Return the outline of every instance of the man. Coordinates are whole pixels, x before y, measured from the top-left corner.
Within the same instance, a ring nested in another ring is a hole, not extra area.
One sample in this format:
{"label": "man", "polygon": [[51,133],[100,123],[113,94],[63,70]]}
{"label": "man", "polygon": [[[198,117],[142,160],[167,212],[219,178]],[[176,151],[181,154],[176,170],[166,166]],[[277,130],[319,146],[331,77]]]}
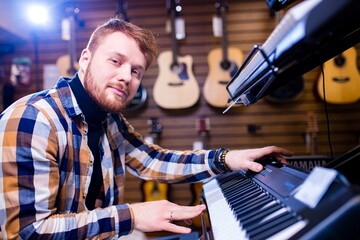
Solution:
{"label": "man", "polygon": [[144,179],[172,183],[199,181],[230,170],[241,169],[261,170],[263,166],[253,161],[272,154],[282,161],[284,155],[292,155],[289,151],[276,147],[268,147],[257,149],[228,151],[224,149],[195,151],[177,151],[165,149],[147,142],[134,130],[121,113],[134,97],[145,71],[156,56],[156,42],[151,32],[117,19],[111,19],[94,31],[86,48],[82,51],[79,63],[80,69],[72,79],[60,78],[55,87],[20,99],[1,114],[0,125],[0,221],[3,237],[9,239],[25,239],[48,238],[61,239],[114,238],[131,233],[134,229],[144,232],[165,230],[177,233],[190,233],[190,228],[173,224],[172,220],[183,220],[188,223],[190,219],[197,216],[204,210],[205,206],[182,206],[166,201],[159,201],[130,204],[123,204],[125,175],[125,167],[134,175]]}

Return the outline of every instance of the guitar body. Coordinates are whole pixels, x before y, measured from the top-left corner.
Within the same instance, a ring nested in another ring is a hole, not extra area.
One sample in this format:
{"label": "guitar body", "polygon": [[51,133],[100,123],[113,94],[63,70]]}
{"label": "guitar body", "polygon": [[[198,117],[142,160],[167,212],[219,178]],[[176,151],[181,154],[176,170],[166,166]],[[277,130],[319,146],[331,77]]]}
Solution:
{"label": "guitar body", "polygon": [[325,95],[326,99],[324,99],[323,86],[323,75],[321,74],[317,83],[318,94],[322,100],[326,100],[326,102],[334,104],[343,104],[354,103],[360,99],[360,76],[359,72],[357,68],[357,60],[356,49],[352,47],[341,54],[331,59],[324,63],[323,67],[324,71],[325,91]]}
{"label": "guitar body", "polygon": [[57,59],[56,64],[60,72],[61,76],[69,77],[73,77],[76,72],[79,68],[79,64],[76,62],[73,63],[74,66],[72,68],[71,57],[70,55],[62,55]]}
{"label": "guitar body", "polygon": [[226,86],[236,72],[243,61],[243,54],[241,50],[233,47],[227,48],[229,61],[231,63],[229,69],[224,69],[222,66],[223,49],[219,48],[211,50],[208,57],[209,72],[204,84],[204,90],[203,88],[204,97],[207,103],[214,107],[226,107],[229,95],[226,89]]}
{"label": "guitar body", "polygon": [[193,58],[189,55],[185,56],[177,57],[178,65],[180,65],[176,69],[172,67],[172,63],[173,55],[172,51],[165,51],[160,54],[158,58],[159,74],[154,85],[153,93],[155,102],[159,106],[165,109],[178,109],[187,108],[192,106],[196,104],[200,96],[200,91],[199,86],[192,71]]}
{"label": "guitar body", "polygon": [[164,200],[168,199],[169,188],[168,184],[153,182],[155,181],[142,181],[142,185],[141,188],[143,192],[143,200],[141,201],[151,201]]}

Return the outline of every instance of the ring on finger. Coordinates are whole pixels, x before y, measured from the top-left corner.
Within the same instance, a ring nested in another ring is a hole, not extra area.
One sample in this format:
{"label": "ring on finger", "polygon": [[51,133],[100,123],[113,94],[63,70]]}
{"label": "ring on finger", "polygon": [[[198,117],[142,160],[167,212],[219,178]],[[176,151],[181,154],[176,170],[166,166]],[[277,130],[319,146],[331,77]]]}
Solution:
{"label": "ring on finger", "polygon": [[170,214],[170,222],[173,222],[174,218],[173,220],[173,212],[175,211],[171,211]]}

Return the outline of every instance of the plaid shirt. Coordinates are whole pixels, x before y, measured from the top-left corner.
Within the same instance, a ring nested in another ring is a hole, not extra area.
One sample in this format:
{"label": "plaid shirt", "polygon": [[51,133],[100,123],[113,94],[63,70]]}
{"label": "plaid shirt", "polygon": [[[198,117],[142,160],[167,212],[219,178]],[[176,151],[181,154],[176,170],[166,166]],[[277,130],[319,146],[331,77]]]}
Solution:
{"label": "plaid shirt", "polygon": [[95,209],[91,211],[86,208],[85,203],[93,170],[94,158],[87,144],[87,123],[65,78],[60,78],[54,88],[24,97],[5,110],[0,116],[0,226],[4,237],[10,239],[30,239],[43,238],[63,239],[114,238],[131,233],[133,226],[133,216],[129,205],[123,203],[124,196],[125,168],[134,175],[146,180],[157,180],[161,182],[178,183],[199,181],[213,176],[219,172],[213,163],[215,151],[173,151],[145,142],[121,114],[109,114],[101,126],[100,153],[102,171],[104,182],[101,191],[102,198],[96,200]]}

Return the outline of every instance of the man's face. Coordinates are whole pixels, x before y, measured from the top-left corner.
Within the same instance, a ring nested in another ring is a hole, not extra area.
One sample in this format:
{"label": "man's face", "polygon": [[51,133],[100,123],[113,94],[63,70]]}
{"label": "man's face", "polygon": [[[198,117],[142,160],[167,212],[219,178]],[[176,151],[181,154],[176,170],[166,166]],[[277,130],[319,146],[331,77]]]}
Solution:
{"label": "man's face", "polygon": [[136,42],[131,38],[120,32],[115,32],[106,37],[96,50],[90,53],[89,50],[84,50],[81,57],[85,59],[85,68],[83,68],[85,72],[83,82],[85,88],[89,94],[95,101],[95,102],[105,110],[112,113],[117,113],[124,110],[135,95],[145,71],[146,61]]}

